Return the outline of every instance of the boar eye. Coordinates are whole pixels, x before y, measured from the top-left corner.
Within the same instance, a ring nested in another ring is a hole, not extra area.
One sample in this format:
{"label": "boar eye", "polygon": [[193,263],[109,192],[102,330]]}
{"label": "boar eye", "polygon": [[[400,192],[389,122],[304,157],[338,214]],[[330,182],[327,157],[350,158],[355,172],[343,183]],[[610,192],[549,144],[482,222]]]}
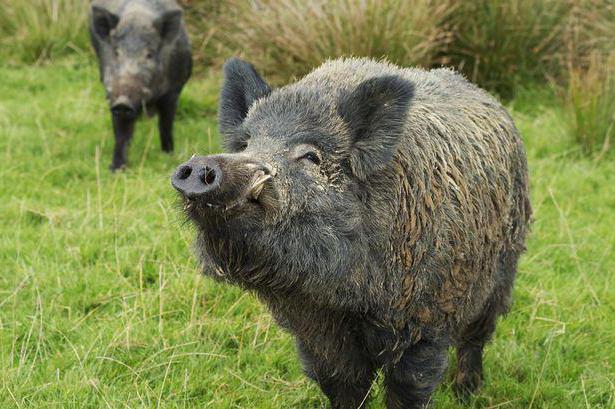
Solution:
{"label": "boar eye", "polygon": [[304,159],[316,165],[320,165],[321,161],[321,160],[317,153],[313,152],[308,152],[301,156],[300,159]]}

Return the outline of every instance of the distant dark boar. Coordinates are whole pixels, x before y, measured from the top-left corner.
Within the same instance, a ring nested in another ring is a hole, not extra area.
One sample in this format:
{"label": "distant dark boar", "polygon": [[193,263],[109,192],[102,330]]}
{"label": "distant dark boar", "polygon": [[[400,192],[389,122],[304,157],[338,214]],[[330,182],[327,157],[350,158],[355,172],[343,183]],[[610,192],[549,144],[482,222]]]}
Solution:
{"label": "distant dark boar", "polygon": [[229,153],[194,157],[178,168],[171,182],[181,194],[187,215],[197,228],[197,248],[208,275],[255,292],[268,305],[279,324],[294,334],[306,374],[317,382],[335,408],[355,408],[363,406],[378,368],[384,371],[388,408],[413,408],[425,405],[446,371],[448,346],[457,347],[458,364],[454,387],[461,398],[477,390],[482,378],[482,349],[494,331],[497,317],[507,311],[519,256],[523,252],[530,214],[526,158],[521,139],[508,113],[490,96],[450,70],[405,69],[365,59],[342,59],[328,62],[295,84],[272,90],[248,63],[235,59],[226,62],[219,111],[219,127]]}
{"label": "distant dark boar", "polygon": [[91,5],[90,32],[92,43],[98,57],[101,78],[110,104],[115,140],[113,159],[110,168],[116,170],[126,166],[127,147],[134,131],[134,123],[144,108],[148,114],[159,113],[159,129],[162,151],[169,152],[173,150],[173,125],[179,96],[183,87],[191,75],[192,60],[189,42],[182,18],[182,11],[174,0],[94,0]]}

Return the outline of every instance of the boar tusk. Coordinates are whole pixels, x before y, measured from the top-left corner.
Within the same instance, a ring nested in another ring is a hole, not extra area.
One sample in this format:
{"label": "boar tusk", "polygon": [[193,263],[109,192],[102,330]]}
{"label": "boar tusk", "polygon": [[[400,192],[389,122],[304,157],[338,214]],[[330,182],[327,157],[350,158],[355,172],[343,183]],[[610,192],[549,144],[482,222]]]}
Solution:
{"label": "boar tusk", "polygon": [[272,176],[263,174],[258,177],[257,178],[253,183],[250,189],[249,195],[251,199],[257,200],[261,193],[264,188],[264,184],[270,179],[273,177]]}

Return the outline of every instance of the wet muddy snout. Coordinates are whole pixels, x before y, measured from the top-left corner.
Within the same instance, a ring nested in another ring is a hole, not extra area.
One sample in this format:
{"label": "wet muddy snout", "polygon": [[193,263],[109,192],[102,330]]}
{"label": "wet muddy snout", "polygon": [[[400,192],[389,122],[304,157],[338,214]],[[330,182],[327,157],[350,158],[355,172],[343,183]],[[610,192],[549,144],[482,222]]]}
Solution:
{"label": "wet muddy snout", "polygon": [[212,205],[227,205],[242,198],[257,200],[265,184],[273,175],[272,168],[267,164],[257,161],[231,155],[211,155],[209,156],[196,156],[178,167],[172,176],[171,181],[174,188],[186,198],[192,200],[198,199]]}
{"label": "wet muddy snout", "polygon": [[139,109],[138,105],[125,96],[119,96],[111,105],[111,111],[113,115],[118,117],[130,119],[130,118],[134,118],[138,115]]}

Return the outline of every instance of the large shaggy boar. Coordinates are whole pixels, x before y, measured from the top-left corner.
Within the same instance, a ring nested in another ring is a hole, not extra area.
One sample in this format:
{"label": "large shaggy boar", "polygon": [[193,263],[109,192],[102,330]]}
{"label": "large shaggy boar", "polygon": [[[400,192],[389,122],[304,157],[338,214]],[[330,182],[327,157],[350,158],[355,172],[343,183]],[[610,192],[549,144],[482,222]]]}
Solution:
{"label": "large shaggy boar", "polygon": [[110,104],[115,140],[113,159],[110,168],[116,170],[125,167],[128,144],[132,136],[136,119],[144,109],[148,114],[159,113],[159,129],[162,151],[169,152],[173,150],[173,125],[179,96],[191,73],[192,60],[189,42],[183,22],[181,9],[174,0],[94,0],[91,5],[90,22],[90,32],[92,43],[99,60],[100,74]]}
{"label": "large shaggy boar", "polygon": [[198,230],[197,248],[210,276],[254,291],[268,305],[279,324],[294,334],[306,374],[317,382],[335,408],[355,408],[363,406],[378,368],[384,371],[388,408],[412,408],[425,406],[446,370],[448,348],[455,345],[459,359],[454,386],[460,397],[476,391],[482,379],[482,349],[494,331],[497,317],[508,310],[518,258],[523,251],[530,213],[526,159],[522,142],[509,115],[494,99],[450,70],[405,69],[366,59],[331,60],[296,83],[272,90],[248,63],[235,59],[226,62],[219,111],[220,132],[230,153],[194,157],[178,168],[171,181],[182,196],[186,213]]}

